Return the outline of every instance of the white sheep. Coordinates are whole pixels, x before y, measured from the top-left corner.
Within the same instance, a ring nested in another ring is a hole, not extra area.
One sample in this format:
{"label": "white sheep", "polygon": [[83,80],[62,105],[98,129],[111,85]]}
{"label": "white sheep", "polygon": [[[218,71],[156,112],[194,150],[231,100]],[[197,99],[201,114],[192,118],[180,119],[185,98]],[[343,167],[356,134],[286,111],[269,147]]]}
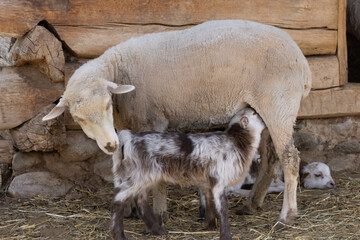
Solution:
{"label": "white sheep", "polygon": [[112,234],[115,239],[125,239],[123,219],[124,215],[124,205],[127,200],[135,198],[139,214],[153,234],[160,234],[165,232],[156,220],[148,204],[146,195],[149,188],[163,181],[183,186],[196,185],[202,189],[206,197],[206,215],[207,227],[213,230],[216,226],[214,208],[218,211],[220,222],[220,239],[231,239],[227,213],[228,206],[225,188],[244,179],[249,169],[256,150],[259,145],[261,132],[264,128],[264,123],[252,108],[245,108],[235,115],[225,132],[202,133],[194,134],[164,133],[154,132],[136,133],[129,130],[124,130],[119,133],[120,150],[113,155],[113,169],[115,190],[114,209],[112,216]]}
{"label": "white sheep", "polygon": [[[311,88],[311,73],[306,59],[299,48],[287,33],[277,28],[249,21],[237,20],[220,20],[206,22],[185,30],[148,34],[131,39],[111,48],[99,57],[84,64],[73,74],[59,103],[43,120],[47,120],[58,117],[68,106],[71,114],[89,137],[95,139],[100,148],[106,153],[113,154],[119,142],[114,129],[113,119],[112,94],[122,93],[133,90],[136,85],[136,92],[114,96],[114,106],[115,128],[120,129],[128,128],[137,131],[193,130],[207,129],[213,126],[226,124],[236,112],[249,105],[259,113],[269,130],[277,153],[283,166],[286,184],[283,205],[279,220],[290,225],[297,213],[296,194],[296,182],[300,160],[292,139],[293,128],[302,98],[307,96]],[[160,217],[166,214],[166,198],[164,188],[160,188],[162,194],[154,194],[154,210]]]}
{"label": "white sheep", "polygon": [[[299,174],[300,178],[300,185],[307,189],[332,189],[335,187],[335,183],[331,175],[330,169],[328,165],[324,163],[320,162],[304,163],[306,162],[301,161]],[[260,162],[260,158],[254,158],[249,172],[245,179],[237,184],[226,189],[227,196],[231,195],[239,197],[248,197],[250,192],[248,188],[249,186],[251,187],[255,182],[258,174]],[[280,167],[277,178],[272,181],[269,188],[268,187],[267,193],[274,193],[283,192],[285,186],[283,178],[283,173]]]}

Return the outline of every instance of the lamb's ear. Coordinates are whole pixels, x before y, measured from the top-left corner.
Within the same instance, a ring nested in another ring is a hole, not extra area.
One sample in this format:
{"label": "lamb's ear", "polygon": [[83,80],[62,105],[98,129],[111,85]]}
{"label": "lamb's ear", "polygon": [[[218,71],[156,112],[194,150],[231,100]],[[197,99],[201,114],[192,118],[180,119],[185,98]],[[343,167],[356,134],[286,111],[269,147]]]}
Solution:
{"label": "lamb's ear", "polygon": [[249,121],[250,120],[246,117],[242,117],[240,120],[240,126],[243,128],[247,128]]}
{"label": "lamb's ear", "polygon": [[108,84],[108,88],[111,93],[116,94],[122,94],[130,92],[134,90],[136,88],[132,85],[119,85],[115,83],[109,81]]}
{"label": "lamb's ear", "polygon": [[303,186],[305,178],[309,176],[311,174],[308,172],[304,172],[300,174],[300,185]]}
{"label": "lamb's ear", "polygon": [[55,118],[62,114],[65,110],[66,108],[64,100],[61,98],[59,102],[47,115],[42,118],[42,121],[47,121]]}

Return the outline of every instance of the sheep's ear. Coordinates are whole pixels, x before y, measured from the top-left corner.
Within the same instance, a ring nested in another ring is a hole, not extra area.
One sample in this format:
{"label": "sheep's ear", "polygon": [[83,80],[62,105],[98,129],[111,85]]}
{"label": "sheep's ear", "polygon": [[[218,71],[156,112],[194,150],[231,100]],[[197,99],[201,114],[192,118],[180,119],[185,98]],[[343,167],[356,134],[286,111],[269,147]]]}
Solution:
{"label": "sheep's ear", "polygon": [[47,121],[55,118],[62,114],[65,110],[66,108],[64,100],[61,98],[59,102],[47,115],[42,118],[42,121]]}
{"label": "sheep's ear", "polygon": [[108,82],[108,88],[111,93],[116,94],[122,94],[130,92],[134,90],[136,88],[132,85],[119,85],[115,83],[111,82]]}
{"label": "sheep's ear", "polygon": [[250,120],[246,117],[242,117],[240,120],[240,126],[243,128],[247,128],[249,121]]}

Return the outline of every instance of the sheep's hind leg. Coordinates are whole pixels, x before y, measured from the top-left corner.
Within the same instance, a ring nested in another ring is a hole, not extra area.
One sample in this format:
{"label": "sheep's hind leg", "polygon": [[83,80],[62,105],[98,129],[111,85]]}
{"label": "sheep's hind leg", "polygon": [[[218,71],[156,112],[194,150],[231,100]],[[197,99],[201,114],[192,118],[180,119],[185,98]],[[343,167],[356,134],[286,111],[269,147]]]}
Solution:
{"label": "sheep's hind leg", "polygon": [[272,181],[276,176],[279,168],[280,162],[276,155],[271,139],[268,129],[264,129],[261,136],[261,140],[259,149],[259,153],[261,157],[260,167],[256,180],[248,197],[245,203],[245,206],[236,212],[236,214],[241,215],[248,214],[252,214],[262,207],[265,196],[268,191],[270,185]]}
{"label": "sheep's hind leg", "polygon": [[[300,160],[297,150],[294,145],[292,136],[293,132],[293,128],[296,118],[298,108],[294,108],[292,113],[289,108],[281,112],[281,107],[278,107],[273,109],[277,111],[271,111],[260,114],[269,130],[275,149],[283,169],[284,175],[285,185],[282,209],[278,220],[282,223],[291,225],[294,221],[297,215],[297,201],[296,196],[297,184]],[[294,106],[294,104],[284,102],[282,107],[288,104]],[[295,96],[292,100],[296,101]]]}
{"label": "sheep's hind leg", "polygon": [[145,191],[144,191],[138,195],[135,200],[138,213],[141,219],[143,220],[147,227],[150,232],[155,235],[159,235],[164,234],[166,233],[164,229],[158,222],[147,200],[147,195]]}

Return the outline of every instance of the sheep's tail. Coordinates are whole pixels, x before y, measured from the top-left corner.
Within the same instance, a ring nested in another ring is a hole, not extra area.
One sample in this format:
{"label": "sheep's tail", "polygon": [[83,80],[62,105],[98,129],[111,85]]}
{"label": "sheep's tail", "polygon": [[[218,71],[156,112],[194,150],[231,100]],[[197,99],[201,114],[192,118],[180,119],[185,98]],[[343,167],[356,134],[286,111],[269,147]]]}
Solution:
{"label": "sheep's tail", "polygon": [[302,97],[304,98],[308,96],[310,92],[312,85],[312,74],[310,69],[308,65],[309,64],[306,64],[306,68],[304,70],[304,89]]}

